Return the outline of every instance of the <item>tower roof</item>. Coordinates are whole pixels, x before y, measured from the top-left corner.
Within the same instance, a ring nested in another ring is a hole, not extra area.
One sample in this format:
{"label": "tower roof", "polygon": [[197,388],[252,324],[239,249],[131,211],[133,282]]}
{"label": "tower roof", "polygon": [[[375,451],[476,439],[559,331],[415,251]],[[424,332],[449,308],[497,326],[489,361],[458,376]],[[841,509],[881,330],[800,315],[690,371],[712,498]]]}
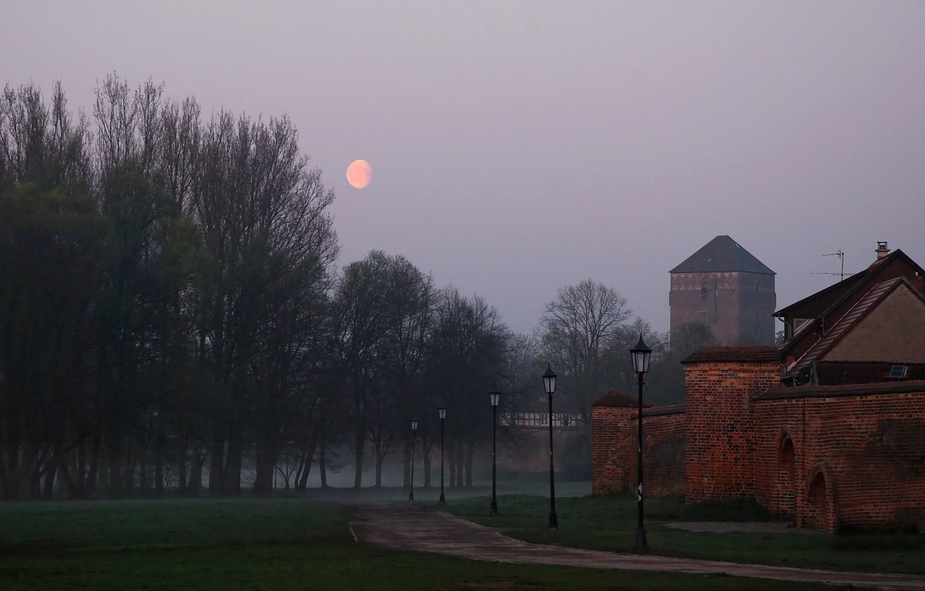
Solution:
{"label": "tower roof", "polygon": [[680,264],[669,272],[673,274],[678,273],[742,272],[767,275],[776,275],[773,271],[727,235],[722,235],[716,237]]}

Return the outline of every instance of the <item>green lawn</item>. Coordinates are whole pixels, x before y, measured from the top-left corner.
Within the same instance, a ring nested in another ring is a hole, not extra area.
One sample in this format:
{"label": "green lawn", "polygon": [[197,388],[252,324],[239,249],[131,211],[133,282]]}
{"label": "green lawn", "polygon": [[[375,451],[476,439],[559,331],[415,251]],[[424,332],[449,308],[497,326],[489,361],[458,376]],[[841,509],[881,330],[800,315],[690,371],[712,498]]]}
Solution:
{"label": "green lawn", "polygon": [[[0,503],[0,590],[40,589],[44,591],[85,589],[246,590],[458,590],[489,588],[542,590],[779,589],[782,583],[714,575],[684,575],[484,563],[440,556],[389,551],[355,544],[349,532],[350,510],[336,505],[302,500],[247,500],[131,501],[71,503]],[[562,523],[570,528],[575,513],[563,505]],[[831,586],[786,584],[788,589],[821,590]],[[522,499],[524,512],[537,507],[541,499]],[[504,499],[505,512],[512,513],[514,499]]]}
{"label": "green lawn", "polygon": [[[674,521],[764,521],[772,519],[762,508],[749,501],[704,503],[686,506],[681,495],[647,498],[645,504],[645,523],[649,552],[655,554],[736,562],[850,571],[925,574],[925,534],[873,534],[830,535],[817,532],[795,530],[791,533],[694,533],[665,527],[664,523]],[[638,507],[634,496],[626,495],[556,499],[559,530],[548,530],[549,499],[544,497],[515,495],[499,497],[499,516],[489,516],[490,498],[468,498],[446,505],[445,509],[463,517],[482,524],[505,529],[510,536],[532,542],[620,552],[633,552]]]}

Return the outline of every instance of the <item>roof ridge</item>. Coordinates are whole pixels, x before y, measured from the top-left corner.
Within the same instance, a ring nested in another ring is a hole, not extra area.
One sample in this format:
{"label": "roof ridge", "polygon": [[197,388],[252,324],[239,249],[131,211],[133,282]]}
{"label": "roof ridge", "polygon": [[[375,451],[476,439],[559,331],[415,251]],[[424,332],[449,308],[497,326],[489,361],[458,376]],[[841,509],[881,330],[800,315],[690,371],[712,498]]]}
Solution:
{"label": "roof ridge", "polygon": [[867,316],[876,303],[880,301],[900,283],[908,283],[902,275],[877,283],[854,304],[847,312],[837,319],[831,329],[824,331],[823,336],[806,351],[791,367],[786,370],[789,375],[795,374],[807,367],[820,356],[828,352],[850,329]]}

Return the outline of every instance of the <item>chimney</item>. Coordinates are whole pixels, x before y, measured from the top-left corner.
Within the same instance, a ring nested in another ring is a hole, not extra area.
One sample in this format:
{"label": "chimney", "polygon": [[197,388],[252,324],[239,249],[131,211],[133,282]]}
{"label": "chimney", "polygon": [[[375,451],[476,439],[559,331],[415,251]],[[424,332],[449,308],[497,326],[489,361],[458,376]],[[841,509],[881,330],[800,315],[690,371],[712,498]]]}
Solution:
{"label": "chimney", "polygon": [[878,241],[877,244],[876,255],[877,253],[877,260],[883,259],[889,254],[890,250],[887,246],[888,243],[885,241]]}

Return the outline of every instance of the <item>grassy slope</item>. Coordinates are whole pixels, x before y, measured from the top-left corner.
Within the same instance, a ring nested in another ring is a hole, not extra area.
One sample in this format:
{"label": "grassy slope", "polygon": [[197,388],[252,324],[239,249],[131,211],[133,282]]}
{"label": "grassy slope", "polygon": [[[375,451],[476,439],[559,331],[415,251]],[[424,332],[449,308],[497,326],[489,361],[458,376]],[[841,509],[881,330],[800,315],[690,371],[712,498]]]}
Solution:
{"label": "grassy slope", "polygon": [[[778,589],[781,583],[711,575],[661,574],[483,563],[440,556],[387,551],[355,544],[346,525],[350,518],[348,509],[328,504],[297,500],[202,500],[194,501],[55,503],[0,503],[0,589],[11,591],[22,589],[101,589],[200,590],[287,589],[425,590],[481,588],[574,590],[721,589]],[[792,589],[832,589],[821,585],[786,585]]]}
{"label": "grassy slope", "polygon": [[[663,555],[751,563],[851,571],[925,574],[925,536],[913,534],[858,534],[835,536],[815,532],[797,531],[790,533],[695,533],[663,527],[666,521],[765,521],[771,518],[763,509],[748,501],[727,503],[705,503],[687,506],[681,496],[651,497],[645,501],[645,525],[650,553]],[[549,499],[535,496],[512,496],[499,498],[499,516],[488,516],[489,498],[464,499],[445,507],[449,511],[482,524],[505,529],[507,534],[525,541],[620,552],[632,552],[637,521],[637,503],[632,495],[556,499],[559,530],[548,530]]]}

